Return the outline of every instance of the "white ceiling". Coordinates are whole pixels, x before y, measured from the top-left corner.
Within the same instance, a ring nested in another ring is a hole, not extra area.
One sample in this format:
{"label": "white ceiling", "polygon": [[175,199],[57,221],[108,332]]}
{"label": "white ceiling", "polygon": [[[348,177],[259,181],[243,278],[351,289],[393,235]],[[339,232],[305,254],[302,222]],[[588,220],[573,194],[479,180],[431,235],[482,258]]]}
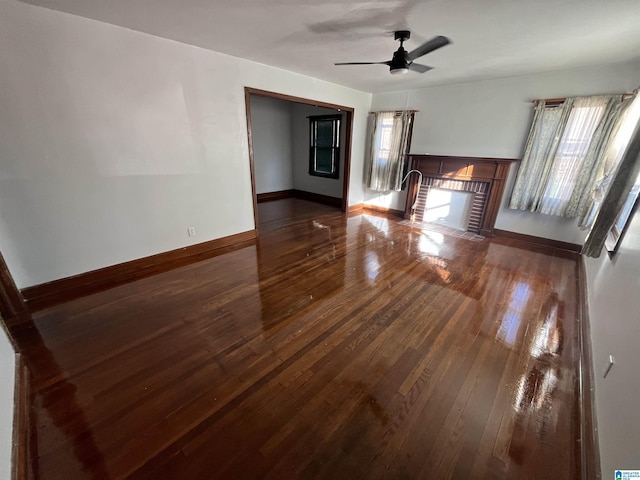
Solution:
{"label": "white ceiling", "polygon": [[[372,0],[368,1],[324,0],[29,0],[29,3],[121,26],[266,64],[370,92],[379,92],[569,68],[573,67],[621,62],[640,58],[640,0]],[[410,72],[404,76],[392,76],[385,65],[359,66],[333,66],[334,62],[389,60],[399,44],[393,40],[393,30],[409,29],[413,37],[404,45],[409,51],[437,34],[449,37],[454,43],[417,60],[436,69],[424,74]]]}

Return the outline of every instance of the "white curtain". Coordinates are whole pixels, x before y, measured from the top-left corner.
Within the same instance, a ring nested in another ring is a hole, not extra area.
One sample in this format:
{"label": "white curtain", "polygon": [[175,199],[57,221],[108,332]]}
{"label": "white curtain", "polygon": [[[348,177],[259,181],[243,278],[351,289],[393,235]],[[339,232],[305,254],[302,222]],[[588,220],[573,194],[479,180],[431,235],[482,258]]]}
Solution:
{"label": "white curtain", "polygon": [[370,189],[378,191],[401,191],[402,176],[404,161],[408,152],[413,120],[413,112],[404,111],[402,112],[377,112],[371,115],[368,168],[367,173],[367,184]]}
{"label": "white curtain", "polygon": [[561,136],[567,122],[573,103],[573,99],[569,99],[558,106],[547,106],[544,101],[539,101],[535,108],[533,122],[525,146],[524,154],[518,172],[510,200],[509,207],[513,209],[526,210],[534,212],[539,210],[545,189],[552,167]]}
{"label": "white curtain", "polygon": [[629,118],[630,109],[635,97],[626,97],[618,106],[618,110],[615,120],[611,122],[611,131],[609,140],[603,149],[601,161],[598,168],[594,170],[593,180],[591,183],[591,188],[586,190],[583,202],[583,207],[580,212],[579,227],[584,230],[591,228],[596,214],[609,187],[613,175],[621,160],[622,152],[628,143],[631,135],[630,127],[626,128],[622,128],[624,123],[635,122],[635,118]]}
{"label": "white curtain", "polygon": [[531,131],[528,139],[522,164],[518,173],[510,204],[511,208],[567,217],[576,217],[582,215],[588,208],[590,201],[590,193],[604,158],[604,153],[620,114],[621,96],[597,96],[568,99],[559,107],[550,107],[542,103],[537,106]]}
{"label": "white curtain", "polygon": [[629,108],[624,122],[620,129],[616,142],[618,149],[614,154],[618,157],[616,170],[610,176],[607,187],[603,189],[604,193],[599,206],[595,213],[592,226],[583,246],[582,253],[587,256],[597,258],[600,254],[611,229],[624,206],[640,172],[640,101],[636,92],[636,98]]}

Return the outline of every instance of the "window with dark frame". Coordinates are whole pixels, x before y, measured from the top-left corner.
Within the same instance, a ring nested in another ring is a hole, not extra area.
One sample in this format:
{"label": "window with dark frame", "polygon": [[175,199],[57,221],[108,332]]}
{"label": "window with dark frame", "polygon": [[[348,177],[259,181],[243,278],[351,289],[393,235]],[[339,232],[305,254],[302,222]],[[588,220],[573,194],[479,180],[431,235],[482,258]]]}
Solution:
{"label": "window with dark frame", "polygon": [[310,125],[310,140],[309,173],[310,175],[336,179],[339,178],[340,148],[340,137],[341,115],[325,115],[321,116],[313,116],[309,117]]}
{"label": "window with dark frame", "polygon": [[631,218],[637,208],[640,191],[640,175],[639,175],[632,190],[629,193],[625,203],[621,211],[616,218],[616,220],[609,233],[605,242],[606,249],[610,256],[614,255],[616,252],[628,227]]}
{"label": "window with dark frame", "polygon": [[[605,240],[605,248],[611,258],[616,254],[621,243],[640,202],[640,173],[636,178],[635,183],[628,194],[624,204],[622,208],[616,217],[613,226],[611,227]],[[625,115],[619,130],[613,139],[610,149],[617,162],[620,162],[622,153],[630,142],[632,133],[640,120],[640,97],[636,96]]]}

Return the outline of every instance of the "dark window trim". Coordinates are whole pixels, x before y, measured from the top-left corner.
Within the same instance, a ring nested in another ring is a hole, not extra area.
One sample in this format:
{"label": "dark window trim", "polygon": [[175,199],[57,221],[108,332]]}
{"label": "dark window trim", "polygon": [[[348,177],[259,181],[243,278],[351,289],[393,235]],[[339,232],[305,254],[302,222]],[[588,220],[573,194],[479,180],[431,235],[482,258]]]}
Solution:
{"label": "dark window trim", "polygon": [[613,258],[617,252],[621,243],[622,242],[632,220],[640,204],[640,194],[637,190],[636,185],[634,187],[628,196],[634,195],[632,206],[626,219],[622,230],[617,229],[616,225],[622,212],[617,216],[613,226],[610,230],[605,242],[605,246],[610,258]]}
{"label": "dark window trim", "polygon": [[[338,179],[340,174],[340,141],[342,121],[342,114],[335,114],[333,115],[321,115],[308,117],[309,119],[309,175],[321,177],[325,178]],[[320,172],[317,171],[315,165],[316,151],[314,125],[321,120],[330,120],[335,121],[333,135],[333,142],[336,146],[332,147],[333,153],[333,157],[335,160],[332,173]]]}

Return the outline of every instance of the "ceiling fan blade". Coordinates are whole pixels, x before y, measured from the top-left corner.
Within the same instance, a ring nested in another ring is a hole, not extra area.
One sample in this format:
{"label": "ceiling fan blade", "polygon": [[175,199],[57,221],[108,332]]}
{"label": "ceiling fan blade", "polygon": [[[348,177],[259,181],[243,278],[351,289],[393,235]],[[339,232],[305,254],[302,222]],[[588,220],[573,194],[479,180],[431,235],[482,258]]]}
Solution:
{"label": "ceiling fan blade", "polygon": [[420,73],[425,73],[428,71],[433,69],[433,67],[430,67],[425,65],[414,63],[412,63],[407,67],[411,70]]}
{"label": "ceiling fan blade", "polygon": [[345,62],[343,63],[336,63],[333,65],[367,65],[380,64],[389,65],[389,62]]}
{"label": "ceiling fan blade", "polygon": [[442,36],[436,36],[422,45],[418,47],[412,51],[408,53],[407,58],[408,61],[412,61],[430,52],[447,45],[452,42],[446,37]]}

